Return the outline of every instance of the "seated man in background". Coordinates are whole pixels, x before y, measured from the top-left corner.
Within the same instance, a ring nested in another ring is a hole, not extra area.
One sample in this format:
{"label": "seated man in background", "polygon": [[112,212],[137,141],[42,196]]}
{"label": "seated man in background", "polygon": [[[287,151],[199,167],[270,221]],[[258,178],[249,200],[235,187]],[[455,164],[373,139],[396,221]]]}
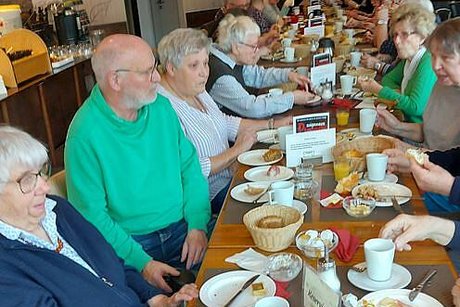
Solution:
{"label": "seated man in background", "polygon": [[157,87],[160,77],[156,69],[156,61],[149,45],[139,37],[119,34],[108,37],[101,42],[91,60],[97,83],[89,97],[78,111],[69,128],[65,149],[65,162],[68,193],[70,201],[89,221],[95,225],[125,262],[139,270],[150,283],[163,289],[170,290],[162,277],[166,274],[179,275],[178,271],[169,266],[190,268],[200,263],[207,247],[207,226],[210,219],[210,206],[207,182],[201,171],[196,151],[192,143],[185,137],[175,112],[166,98],[157,94]]}

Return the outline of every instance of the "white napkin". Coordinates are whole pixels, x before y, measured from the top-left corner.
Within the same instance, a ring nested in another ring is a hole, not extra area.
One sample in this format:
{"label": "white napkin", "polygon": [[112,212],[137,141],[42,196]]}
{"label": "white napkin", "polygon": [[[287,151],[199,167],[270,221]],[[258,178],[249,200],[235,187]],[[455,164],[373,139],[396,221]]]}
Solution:
{"label": "white napkin", "polygon": [[251,248],[249,248],[242,252],[233,255],[225,259],[226,262],[233,263],[237,264],[241,268],[255,272],[262,273],[266,273],[266,268],[268,260],[268,257],[261,254],[255,251]]}

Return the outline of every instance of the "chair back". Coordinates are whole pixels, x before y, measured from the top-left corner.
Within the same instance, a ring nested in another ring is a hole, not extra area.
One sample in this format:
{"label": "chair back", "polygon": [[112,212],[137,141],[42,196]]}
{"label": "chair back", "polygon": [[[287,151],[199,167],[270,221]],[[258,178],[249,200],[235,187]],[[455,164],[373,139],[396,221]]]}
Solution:
{"label": "chair back", "polygon": [[65,175],[65,170],[63,170],[51,176],[49,180],[50,188],[50,192],[49,194],[60,196],[64,198],[67,198],[67,193]]}
{"label": "chair back", "polygon": [[442,7],[444,8],[439,8],[435,10],[435,14],[437,19],[441,22],[443,22],[451,18],[452,16],[452,12],[450,8]]}

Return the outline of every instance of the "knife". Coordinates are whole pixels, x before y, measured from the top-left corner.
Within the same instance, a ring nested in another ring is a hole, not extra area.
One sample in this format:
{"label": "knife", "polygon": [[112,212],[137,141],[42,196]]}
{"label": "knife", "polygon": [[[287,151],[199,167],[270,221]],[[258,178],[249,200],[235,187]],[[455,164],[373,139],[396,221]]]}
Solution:
{"label": "knife", "polygon": [[419,284],[414,288],[413,288],[409,294],[409,299],[410,301],[414,301],[414,300],[420,292],[421,292],[427,281],[431,279],[437,272],[437,270],[435,269],[431,269],[425,276]]}
{"label": "knife", "polygon": [[399,213],[405,213],[402,209],[396,198],[396,197],[393,196],[391,199],[393,206],[394,209]]}
{"label": "knife", "polygon": [[260,274],[257,274],[245,282],[238,292],[236,292],[224,306],[224,307],[228,307],[236,298],[239,294],[240,294],[247,288],[255,281],[256,281]]}

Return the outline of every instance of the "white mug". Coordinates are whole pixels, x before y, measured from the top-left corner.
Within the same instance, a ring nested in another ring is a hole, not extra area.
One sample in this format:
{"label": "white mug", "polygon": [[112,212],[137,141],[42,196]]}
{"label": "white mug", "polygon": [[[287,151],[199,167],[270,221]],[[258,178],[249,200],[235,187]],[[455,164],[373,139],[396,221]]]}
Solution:
{"label": "white mug", "polygon": [[286,135],[291,134],[293,134],[293,127],[291,126],[282,126],[277,129],[280,148],[280,149],[284,151],[286,150]]}
{"label": "white mug", "polygon": [[350,62],[351,66],[357,67],[360,66],[360,61],[362,53],[360,52],[351,52],[350,55]]}
{"label": "white mug", "polygon": [[375,281],[386,281],[390,279],[392,271],[394,255],[395,251],[395,246],[392,240],[377,238],[367,240],[364,244],[364,250],[367,269],[367,274],[369,278]]}
{"label": "white mug", "polygon": [[335,24],[335,32],[337,33],[342,31],[343,29],[343,23],[344,25],[343,21],[336,21]]}
{"label": "white mug", "polygon": [[345,29],[344,31],[346,34],[348,38],[348,39],[352,39],[354,35],[354,29]]}
{"label": "white mug", "polygon": [[286,47],[284,50],[284,56],[287,62],[288,61],[292,61],[294,60],[295,52],[295,48],[291,47]]}
{"label": "white mug", "polygon": [[336,10],[337,17],[340,19],[344,16],[343,13],[344,12],[342,8],[341,10],[340,8]]}
{"label": "white mug", "polygon": [[376,119],[377,113],[378,112],[374,109],[361,109],[359,113],[360,127],[360,131],[367,134],[372,133],[373,127]]}
{"label": "white mug", "polygon": [[342,92],[343,95],[349,95],[352,93],[353,87],[355,84],[356,86],[357,79],[355,76],[347,75],[342,75],[341,77],[340,75],[340,80]]}
{"label": "white mug", "polygon": [[285,299],[280,297],[274,296],[270,297],[265,297],[257,301],[257,302],[254,307],[288,307],[290,306],[289,302]]}
{"label": "white mug", "polygon": [[373,181],[383,181],[385,178],[387,165],[388,161],[388,157],[386,154],[378,153],[371,153],[366,155],[367,175],[368,180]]}
{"label": "white mug", "polygon": [[290,38],[284,38],[282,41],[282,46],[283,48],[290,47],[292,42],[292,39]]}
{"label": "white mug", "polygon": [[299,27],[299,23],[292,23],[291,25],[292,29],[297,31]]}
{"label": "white mug", "polygon": [[294,191],[294,184],[289,181],[279,181],[271,184],[271,188],[268,193],[269,199],[269,205],[279,205],[292,206]]}
{"label": "white mug", "polygon": [[270,97],[274,97],[281,96],[283,93],[283,89],[279,88],[271,88],[273,89],[269,89],[269,95]]}

